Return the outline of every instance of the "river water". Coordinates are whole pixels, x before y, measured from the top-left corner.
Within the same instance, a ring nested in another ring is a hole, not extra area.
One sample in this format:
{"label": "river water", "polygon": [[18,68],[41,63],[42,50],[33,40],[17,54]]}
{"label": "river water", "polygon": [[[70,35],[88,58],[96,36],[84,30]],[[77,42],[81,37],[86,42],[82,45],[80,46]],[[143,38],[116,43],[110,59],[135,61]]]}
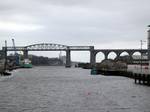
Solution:
{"label": "river water", "polygon": [[13,71],[12,76],[8,77],[0,77],[0,112],[150,112],[150,88],[146,86],[138,85],[134,84],[134,80],[129,78],[108,76],[108,77],[100,75],[90,75],[90,70],[88,70],[77,68],[52,67],[51,67],[35,67],[31,69],[20,69]]}

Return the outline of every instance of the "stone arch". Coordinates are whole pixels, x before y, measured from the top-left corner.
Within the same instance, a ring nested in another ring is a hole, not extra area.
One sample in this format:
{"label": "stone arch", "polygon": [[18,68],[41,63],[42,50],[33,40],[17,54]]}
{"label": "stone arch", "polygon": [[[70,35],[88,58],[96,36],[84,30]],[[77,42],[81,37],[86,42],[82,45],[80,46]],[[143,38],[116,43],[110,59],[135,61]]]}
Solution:
{"label": "stone arch", "polygon": [[113,51],[110,51],[107,56],[107,59],[113,59],[113,60],[117,57],[117,53]]}
{"label": "stone arch", "polygon": [[143,54],[139,51],[135,51],[134,53],[133,51],[132,57],[133,59],[137,59],[141,58],[141,54]]}
{"label": "stone arch", "polygon": [[121,51],[120,53],[119,51],[119,56],[115,59],[118,61],[122,61],[128,63],[131,61],[131,57],[129,53],[130,52],[125,51]]}
{"label": "stone arch", "polygon": [[129,56],[129,53],[126,51],[124,51],[120,53],[120,56]]}
{"label": "stone arch", "polygon": [[100,52],[96,53],[96,57],[95,55],[96,59],[96,63],[100,62],[105,59],[105,54],[103,52]]}

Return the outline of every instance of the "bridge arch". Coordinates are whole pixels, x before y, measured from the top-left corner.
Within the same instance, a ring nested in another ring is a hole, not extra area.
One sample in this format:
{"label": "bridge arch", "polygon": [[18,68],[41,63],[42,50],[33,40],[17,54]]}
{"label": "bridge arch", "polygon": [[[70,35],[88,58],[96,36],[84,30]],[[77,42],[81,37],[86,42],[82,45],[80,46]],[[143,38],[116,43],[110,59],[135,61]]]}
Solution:
{"label": "bridge arch", "polygon": [[95,55],[96,59],[96,63],[98,63],[105,59],[105,54],[104,53],[100,51],[101,52],[96,53],[96,57]]}
{"label": "bridge arch", "polygon": [[120,53],[120,56],[129,56],[129,53],[126,51],[124,51]]}
{"label": "bridge arch", "polygon": [[110,51],[107,56],[108,59],[113,59],[113,60],[117,57],[117,53],[114,51]]}
{"label": "bridge arch", "polygon": [[26,46],[23,48],[30,50],[65,50],[69,47],[68,46],[59,44],[49,43],[41,43],[37,44],[34,44]]}
{"label": "bridge arch", "polygon": [[132,58],[131,57],[129,52],[125,51],[120,51],[119,54],[116,59],[118,61],[130,62]]}
{"label": "bridge arch", "polygon": [[133,52],[132,57],[133,59],[136,58],[134,59],[138,58],[140,58],[135,56],[140,56],[141,58],[142,53],[139,51],[135,51],[137,52]]}

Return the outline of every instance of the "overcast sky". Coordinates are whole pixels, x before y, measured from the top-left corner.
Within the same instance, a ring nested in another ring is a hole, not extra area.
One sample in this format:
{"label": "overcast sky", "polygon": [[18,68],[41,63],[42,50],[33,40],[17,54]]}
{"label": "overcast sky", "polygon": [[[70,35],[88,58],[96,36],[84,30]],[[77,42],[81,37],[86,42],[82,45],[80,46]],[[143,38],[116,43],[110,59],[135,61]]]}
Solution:
{"label": "overcast sky", "polygon": [[[17,45],[29,45],[35,43],[55,43],[67,45],[94,45],[95,47],[100,49],[105,48],[140,48],[140,40],[147,40],[147,27],[150,23],[150,0],[0,0],[0,48],[4,43],[5,39],[8,41],[8,45],[12,45],[11,39],[14,38]],[[84,56],[80,56],[79,53],[73,53],[72,59],[79,60],[79,57],[86,58],[87,56],[83,53]],[[146,48],[146,42],[143,46],[143,48]],[[51,56],[52,54],[46,54]],[[43,55],[46,53],[44,51]]]}

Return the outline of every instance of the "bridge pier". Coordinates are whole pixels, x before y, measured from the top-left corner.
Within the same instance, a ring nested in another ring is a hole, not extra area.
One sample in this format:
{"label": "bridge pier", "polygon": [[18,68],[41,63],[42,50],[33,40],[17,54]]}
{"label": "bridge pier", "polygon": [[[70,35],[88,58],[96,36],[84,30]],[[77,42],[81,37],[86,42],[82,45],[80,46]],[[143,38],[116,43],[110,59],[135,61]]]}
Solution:
{"label": "bridge pier", "polygon": [[116,52],[116,56],[117,55],[115,59],[119,59],[121,53],[120,52]]}
{"label": "bridge pier", "polygon": [[71,66],[71,57],[70,52],[71,52],[69,48],[66,50],[66,68],[70,68]]}
{"label": "bridge pier", "polygon": [[107,60],[108,58],[109,52],[105,51],[104,53],[105,59],[103,60]]}
{"label": "bridge pier", "polygon": [[105,60],[109,59],[108,58],[108,55],[105,55],[104,61]]}
{"label": "bridge pier", "polygon": [[25,59],[29,58],[28,57],[28,50],[24,50],[23,53],[24,60]]}
{"label": "bridge pier", "polygon": [[90,49],[90,63],[91,67],[94,67],[95,65],[95,55],[96,57],[94,50],[94,46],[91,46]]}
{"label": "bridge pier", "polygon": [[133,56],[132,58],[133,55],[133,52],[128,52],[130,60],[133,60]]}

